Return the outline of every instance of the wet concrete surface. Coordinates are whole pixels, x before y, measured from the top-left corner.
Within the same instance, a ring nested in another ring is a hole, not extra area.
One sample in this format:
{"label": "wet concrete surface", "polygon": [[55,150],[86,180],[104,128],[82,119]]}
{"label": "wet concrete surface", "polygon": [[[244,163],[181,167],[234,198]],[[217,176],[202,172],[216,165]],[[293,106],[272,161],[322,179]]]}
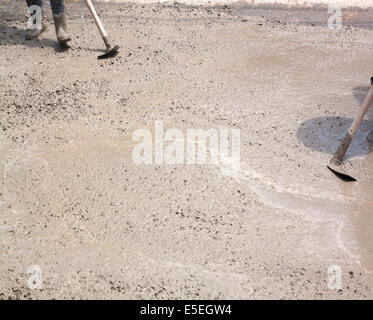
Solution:
{"label": "wet concrete surface", "polygon": [[[279,23],[286,24],[316,26],[320,26],[327,27],[329,17],[336,12],[332,5],[329,10],[328,6],[299,7],[280,5],[254,5],[256,6],[240,5],[238,4],[231,7],[232,13],[242,16],[262,17],[264,19]],[[341,8],[341,23],[347,28],[352,26],[362,28],[373,29],[373,9],[347,8]]]}
{"label": "wet concrete surface", "polygon": [[[268,17],[233,7],[210,8],[152,5],[147,6],[98,4],[99,12],[112,39],[122,48],[115,59],[98,61],[103,44],[87,10],[79,3],[69,2],[69,27],[74,38],[68,51],[61,50],[56,44],[52,25],[40,41],[24,41],[25,9],[21,2],[0,1],[0,208],[1,226],[0,298],[136,298],[243,299],[288,298],[293,299],[372,298],[373,246],[372,190],[373,158],[366,136],[373,126],[371,109],[347,154],[347,163],[360,176],[356,183],[344,183],[329,172],[326,165],[357,111],[368,89],[373,59],[373,32],[369,27],[345,26],[340,30],[330,30],[324,26],[282,22],[274,16]],[[222,175],[221,167],[210,165],[135,165],[132,159],[132,133],[139,128],[152,129],[156,120],[163,120],[165,128],[191,129],[236,128],[241,130],[241,170],[232,176]],[[39,264],[43,275],[42,290],[29,289],[27,267]],[[328,269],[338,265],[342,271],[342,289],[328,289]]]}

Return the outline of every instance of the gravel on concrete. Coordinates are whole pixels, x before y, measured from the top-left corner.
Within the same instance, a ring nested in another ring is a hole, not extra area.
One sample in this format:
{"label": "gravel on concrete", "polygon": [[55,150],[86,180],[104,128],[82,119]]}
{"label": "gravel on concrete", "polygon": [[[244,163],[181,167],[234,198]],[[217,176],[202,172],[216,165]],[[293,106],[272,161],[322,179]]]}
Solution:
{"label": "gravel on concrete", "polygon": [[[271,17],[234,7],[193,7],[174,5],[99,4],[97,8],[110,35],[121,47],[120,54],[112,60],[96,60],[105,46],[83,2],[68,2],[69,29],[73,37],[70,50],[62,50],[56,44],[50,9],[46,6],[49,29],[40,40],[25,41],[26,7],[22,1],[1,0],[0,8],[0,299],[265,299],[371,299],[373,295],[373,197],[373,156],[366,137],[373,128],[373,110],[369,111],[347,154],[347,161],[359,176],[358,182],[348,184],[338,179],[325,167],[356,113],[368,89],[373,63],[373,29],[346,23],[338,30],[331,30],[324,25],[284,21],[271,11]],[[219,165],[135,165],[132,159],[132,133],[139,128],[152,129],[156,120],[163,120],[165,128],[241,129],[241,169],[235,176],[222,175]],[[42,289],[30,289],[28,267],[38,265],[42,272]],[[342,271],[342,288],[329,288],[330,270],[336,266]]]}

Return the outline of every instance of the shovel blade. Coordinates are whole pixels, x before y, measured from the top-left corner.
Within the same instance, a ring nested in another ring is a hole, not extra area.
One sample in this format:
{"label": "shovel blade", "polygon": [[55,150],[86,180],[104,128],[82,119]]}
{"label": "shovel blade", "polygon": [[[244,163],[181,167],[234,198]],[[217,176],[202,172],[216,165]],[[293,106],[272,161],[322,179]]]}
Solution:
{"label": "shovel blade", "polygon": [[117,45],[116,45],[110,49],[103,54],[99,56],[98,55],[98,59],[104,59],[114,57],[118,54],[119,50],[119,46]]}
{"label": "shovel blade", "polygon": [[328,166],[327,164],[328,169],[332,171],[337,177],[346,182],[353,182],[358,180],[354,178],[354,177],[347,173],[342,166],[339,166],[331,162]]}

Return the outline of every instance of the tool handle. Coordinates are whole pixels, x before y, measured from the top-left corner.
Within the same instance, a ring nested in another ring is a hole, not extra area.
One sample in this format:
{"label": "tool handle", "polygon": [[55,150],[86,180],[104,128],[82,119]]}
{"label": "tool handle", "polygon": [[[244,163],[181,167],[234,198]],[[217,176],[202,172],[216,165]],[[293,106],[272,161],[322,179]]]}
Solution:
{"label": "tool handle", "polygon": [[360,111],[352,123],[347,133],[334,155],[333,159],[331,160],[333,164],[339,165],[341,164],[346,153],[356,132],[358,129],[366,113],[373,101],[373,77],[371,77],[371,86],[369,91],[362,104]]}
{"label": "tool handle", "polygon": [[107,34],[100,19],[99,18],[97,13],[91,1],[92,0],[85,0],[87,6],[99,30],[107,48],[111,48],[110,47]]}

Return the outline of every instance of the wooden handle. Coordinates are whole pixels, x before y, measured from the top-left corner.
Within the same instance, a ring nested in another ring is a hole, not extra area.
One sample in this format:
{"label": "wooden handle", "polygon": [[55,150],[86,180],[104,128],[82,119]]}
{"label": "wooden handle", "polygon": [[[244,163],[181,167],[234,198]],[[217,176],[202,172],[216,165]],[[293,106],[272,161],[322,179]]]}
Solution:
{"label": "wooden handle", "polygon": [[352,140],[362,121],[373,100],[373,76],[371,82],[372,85],[366,97],[365,98],[360,111],[352,123],[346,135],[342,141],[340,145],[336,151],[333,158],[332,158],[331,162],[336,165],[340,165],[342,162],[346,152],[350,145]]}
{"label": "wooden handle", "polygon": [[101,21],[98,16],[96,11],[92,4],[91,0],[85,0],[87,6],[98,28],[103,38],[107,38],[107,34],[103,26]]}

